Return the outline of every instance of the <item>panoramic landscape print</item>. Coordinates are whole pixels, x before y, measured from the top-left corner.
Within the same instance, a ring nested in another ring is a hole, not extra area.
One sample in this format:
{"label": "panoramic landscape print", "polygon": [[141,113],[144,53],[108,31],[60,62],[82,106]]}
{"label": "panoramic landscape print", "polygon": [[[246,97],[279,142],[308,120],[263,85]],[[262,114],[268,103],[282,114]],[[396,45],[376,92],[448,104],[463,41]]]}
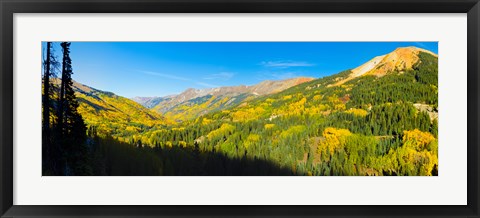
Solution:
{"label": "panoramic landscape print", "polygon": [[438,162],[438,42],[42,42],[42,134],[42,176],[438,176]]}

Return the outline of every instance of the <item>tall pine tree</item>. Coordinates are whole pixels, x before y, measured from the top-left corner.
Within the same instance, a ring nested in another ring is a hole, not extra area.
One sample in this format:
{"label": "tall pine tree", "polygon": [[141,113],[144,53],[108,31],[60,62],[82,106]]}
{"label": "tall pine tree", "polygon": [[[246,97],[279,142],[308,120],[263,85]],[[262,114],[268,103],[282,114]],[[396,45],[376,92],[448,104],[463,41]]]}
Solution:
{"label": "tall pine tree", "polygon": [[55,99],[57,88],[58,88],[55,83],[56,79],[56,71],[59,66],[59,64],[55,57],[53,45],[51,42],[47,42],[45,59],[43,60],[44,68],[42,82],[43,86],[42,93],[42,122],[42,164],[44,168],[43,173],[45,175],[58,174],[61,163],[59,162],[61,153],[59,153],[58,144],[56,141],[58,137],[53,129],[55,125],[56,121],[54,114],[55,113],[56,103]]}
{"label": "tall pine tree", "polygon": [[50,98],[50,81],[51,59],[51,42],[47,42],[46,55],[44,62],[43,88],[43,110],[42,119],[43,123],[42,128],[42,157],[43,165],[45,169],[52,169],[51,147],[50,128],[50,111],[51,107]]}
{"label": "tall pine tree", "polygon": [[71,77],[73,73],[70,55],[70,42],[62,42],[61,45],[63,51],[62,68],[62,74],[57,114],[58,120],[58,132],[61,137],[61,147],[64,164],[62,175],[89,175],[89,170],[87,166],[87,147],[85,142],[86,138],[86,126],[81,116],[77,110],[79,104],[76,99],[75,93],[73,89],[73,82]]}

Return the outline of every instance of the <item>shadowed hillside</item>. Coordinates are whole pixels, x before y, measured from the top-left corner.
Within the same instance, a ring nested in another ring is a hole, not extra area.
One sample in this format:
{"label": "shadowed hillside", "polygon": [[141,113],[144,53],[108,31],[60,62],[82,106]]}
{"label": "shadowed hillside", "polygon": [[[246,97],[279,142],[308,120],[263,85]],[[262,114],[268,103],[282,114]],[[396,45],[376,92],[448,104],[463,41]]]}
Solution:
{"label": "shadowed hillside", "polygon": [[170,148],[150,147],[138,147],[110,138],[106,138],[92,137],[89,141],[89,146],[91,150],[91,157],[88,168],[91,168],[91,174],[85,174],[84,176],[92,175],[99,176],[281,176],[296,175],[290,169],[278,166],[277,164],[265,160],[248,158],[230,158],[221,153],[211,152],[201,152],[196,148],[186,148],[174,147]]}

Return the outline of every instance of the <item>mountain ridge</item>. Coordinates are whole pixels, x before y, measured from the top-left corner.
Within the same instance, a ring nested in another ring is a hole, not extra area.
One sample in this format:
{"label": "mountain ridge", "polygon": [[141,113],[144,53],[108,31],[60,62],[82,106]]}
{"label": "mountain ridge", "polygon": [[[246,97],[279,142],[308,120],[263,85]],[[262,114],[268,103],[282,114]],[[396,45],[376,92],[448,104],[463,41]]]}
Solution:
{"label": "mountain ridge", "polygon": [[346,78],[340,80],[330,86],[336,86],[341,85],[355,78],[366,75],[373,75],[378,77],[385,76],[387,73],[395,71],[401,73],[407,70],[411,70],[414,65],[419,61],[419,53],[422,52],[427,53],[433,56],[438,58],[438,55],[428,50],[412,46],[407,47],[401,47],[397,48],[393,51],[384,55],[377,56],[368,61],[361,65],[351,70],[351,74]]}
{"label": "mountain ridge", "polygon": [[[305,77],[297,77],[293,78],[279,80],[264,80],[254,85],[223,86],[219,87],[202,89],[188,88],[182,92],[178,94],[169,95],[160,97],[146,97],[138,96],[131,98],[133,100],[143,105],[144,104],[148,105],[148,103],[155,99],[168,99],[177,98],[176,100],[179,102],[187,101],[195,98],[202,97],[208,95],[219,95],[234,94],[238,93],[243,94],[247,93],[255,95],[262,95],[269,94],[281,91],[292,86],[296,85],[313,80],[315,78]],[[146,106],[150,109],[152,107]]]}
{"label": "mountain ridge", "polygon": [[73,86],[79,106],[78,110],[88,125],[98,127],[99,133],[101,134],[110,135],[122,138],[124,136],[118,133],[122,131],[136,132],[142,129],[150,128],[154,126],[164,126],[174,123],[159,114],[146,108],[134,101],[116,94],[112,92],[104,91],[74,81]]}

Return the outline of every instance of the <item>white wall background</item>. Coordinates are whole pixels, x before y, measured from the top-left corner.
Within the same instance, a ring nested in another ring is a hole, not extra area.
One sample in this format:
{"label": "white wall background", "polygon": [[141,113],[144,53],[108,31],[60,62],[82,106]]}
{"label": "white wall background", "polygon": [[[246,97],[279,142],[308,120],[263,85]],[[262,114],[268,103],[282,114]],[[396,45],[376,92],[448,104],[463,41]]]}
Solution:
{"label": "white wall background", "polygon": [[[14,205],[24,205],[117,204],[122,205],[191,204],[262,204],[266,205],[283,204],[312,205],[328,204],[357,205],[373,204],[377,205],[394,204],[422,205],[437,204],[466,204],[467,190],[466,154],[467,148],[467,14],[15,14],[14,23]],[[41,177],[41,41],[439,41],[439,177],[427,177]],[[62,27],[45,30],[44,25]]]}

